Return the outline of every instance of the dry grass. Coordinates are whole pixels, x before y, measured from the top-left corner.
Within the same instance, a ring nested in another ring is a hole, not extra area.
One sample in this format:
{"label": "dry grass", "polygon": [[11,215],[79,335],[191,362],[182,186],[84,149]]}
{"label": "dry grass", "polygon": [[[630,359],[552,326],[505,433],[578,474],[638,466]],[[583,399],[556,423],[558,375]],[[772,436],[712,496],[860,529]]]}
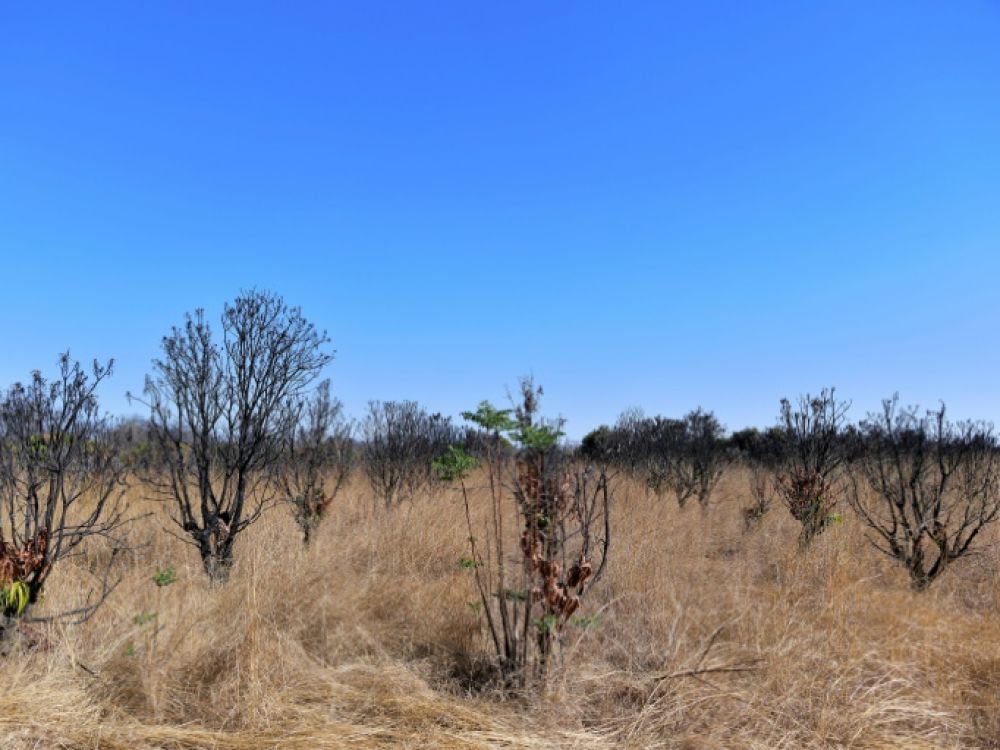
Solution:
{"label": "dry grass", "polygon": [[[326,520],[310,550],[302,549],[288,512],[280,508],[258,523],[238,545],[239,565],[229,585],[209,588],[193,550],[161,532],[158,515],[141,521],[136,531],[151,543],[123,564],[124,582],[101,611],[82,627],[38,628],[0,666],[0,748],[252,748],[416,747],[925,748],[1000,747],[1000,630],[995,550],[954,566],[928,593],[912,594],[904,572],[869,548],[850,513],[802,555],[796,551],[797,525],[782,508],[774,508],[756,532],[744,534],[740,508],[748,503],[746,478],[734,472],[724,479],[707,514],[647,497],[636,487],[621,489],[614,512],[616,531],[608,575],[585,602],[581,614],[600,614],[596,625],[570,631],[561,667],[547,694],[529,702],[492,692],[480,668],[488,645],[468,604],[476,599],[470,574],[458,566],[467,535],[458,498],[447,494],[423,499],[391,515],[375,514],[363,486],[354,487]],[[80,597],[75,570],[56,571],[48,595],[52,603]],[[157,567],[175,566],[179,582],[161,589],[150,580]],[[156,612],[154,620],[136,625],[136,615]],[[131,490],[138,508],[142,487]]]}

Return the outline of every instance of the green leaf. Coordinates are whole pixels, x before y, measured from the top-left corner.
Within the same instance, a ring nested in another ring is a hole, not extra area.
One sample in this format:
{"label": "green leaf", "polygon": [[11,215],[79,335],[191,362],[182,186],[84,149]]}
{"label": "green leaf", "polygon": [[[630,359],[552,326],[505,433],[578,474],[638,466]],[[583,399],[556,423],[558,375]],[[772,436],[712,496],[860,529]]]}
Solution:
{"label": "green leaf", "polygon": [[583,615],[574,617],[570,619],[571,624],[582,629],[598,628],[600,624],[600,616],[595,614],[596,615]]}
{"label": "green leaf", "polygon": [[48,447],[45,439],[43,435],[36,434],[29,436],[27,448],[29,453],[34,459],[43,460],[48,457]]}
{"label": "green leaf", "polygon": [[478,459],[467,454],[462,446],[450,445],[444,455],[432,461],[432,468],[438,478],[443,481],[451,482],[462,479],[479,465]]}
{"label": "green leaf", "polygon": [[171,565],[163,569],[158,568],[152,579],[156,586],[161,588],[175,583],[178,579],[175,570]]}
{"label": "green leaf", "polygon": [[557,615],[549,614],[534,622],[536,626],[540,631],[547,633],[551,633],[556,627],[558,620]]}
{"label": "green leaf", "polygon": [[517,428],[517,422],[511,415],[511,409],[498,410],[488,401],[483,400],[474,412],[467,411],[462,413],[463,418],[478,425],[483,429],[495,432],[504,432]]}
{"label": "green leaf", "polygon": [[140,627],[156,619],[158,613],[154,612],[149,613],[145,612],[141,612],[133,618],[134,624]]}
{"label": "green leaf", "polygon": [[522,427],[512,434],[513,439],[526,449],[538,452],[543,452],[554,446],[564,432],[547,425],[538,426],[532,425],[522,426]]}
{"label": "green leaf", "polygon": [[29,602],[30,595],[30,591],[28,587],[23,581],[15,580],[7,587],[0,591],[0,603],[3,609],[14,613],[18,617],[23,614]]}

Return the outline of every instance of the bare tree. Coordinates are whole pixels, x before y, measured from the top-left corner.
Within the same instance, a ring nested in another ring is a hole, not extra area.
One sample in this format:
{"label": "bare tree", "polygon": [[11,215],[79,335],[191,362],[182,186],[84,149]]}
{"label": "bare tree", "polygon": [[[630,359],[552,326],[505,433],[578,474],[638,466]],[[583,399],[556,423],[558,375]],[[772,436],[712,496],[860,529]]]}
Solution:
{"label": "bare tree", "polygon": [[783,441],[781,431],[775,427],[763,432],[753,428],[746,429],[733,433],[729,441],[732,449],[749,473],[748,487],[753,503],[741,509],[745,531],[752,531],[769,511],[775,498],[776,473],[781,461],[781,445]]}
{"label": "bare tree", "polygon": [[622,414],[613,428],[601,427],[584,438],[581,454],[590,459],[596,459],[643,478],[648,489],[661,498],[668,491],[673,493],[680,507],[684,507],[689,499],[695,497],[704,509],[729,460],[727,447],[723,439],[724,429],[713,414],[698,407],[679,420],[658,416],[647,418],[638,410],[631,410]]}
{"label": "bare tree", "polygon": [[641,420],[632,426],[638,433],[627,441],[636,447],[641,457],[639,463],[645,475],[646,485],[657,497],[662,499],[668,491],[673,492],[679,506],[683,507],[687,499],[679,489],[677,482],[676,463],[682,449],[684,426],[681,420],[657,416]]}
{"label": "bare tree", "polygon": [[[682,420],[670,419],[659,416],[645,417],[639,409],[631,409],[621,414],[614,427],[606,430],[600,437],[601,449],[607,463],[612,464],[643,480],[648,490],[661,497],[669,490],[675,489],[676,474],[674,465],[681,451],[684,440],[685,425]],[[595,436],[587,442],[593,447]],[[682,504],[688,499],[684,497],[678,501]]]}
{"label": "bare tree", "polygon": [[377,499],[381,498],[387,510],[412,499],[420,489],[428,487],[433,479],[432,463],[459,435],[448,418],[438,414],[429,414],[414,401],[370,401],[368,414],[361,426],[364,442],[362,450],[364,469]]}
{"label": "bare tree", "polygon": [[1000,517],[1000,500],[998,446],[990,428],[982,422],[952,423],[946,420],[944,405],[920,418],[916,408],[899,407],[898,395],[884,401],[882,414],[872,414],[861,426],[866,449],[857,463],[857,476],[853,476],[849,501],[873,534],[872,543],[878,549],[905,565],[916,590],[924,590],[954,561],[968,554],[982,530]]}
{"label": "bare tree", "polygon": [[80,622],[92,615],[118,582],[111,575],[116,554],[124,548],[123,464],[108,434],[109,420],[100,414],[96,388],[112,371],[112,361],[104,365],[94,362],[89,375],[78,362],[71,362],[68,352],[59,358],[59,374],[50,381],[36,370],[28,383],[16,383],[0,397],[0,638],[18,619],[27,618],[40,597],[49,576],[59,562],[83,554],[89,541],[110,544],[111,553],[97,566],[80,566],[96,578],[96,586],[85,602],[50,617]]}
{"label": "bare tree", "polygon": [[679,423],[673,449],[667,456],[668,477],[667,484],[674,492],[680,508],[692,497],[696,497],[699,504],[703,509],[707,508],[710,497],[728,462],[728,458],[723,441],[724,429],[712,412],[706,412],[699,407],[686,415]]}
{"label": "bare tree", "polygon": [[647,455],[649,448],[647,444],[647,426],[649,422],[640,407],[630,407],[621,413],[605,439],[606,445],[605,450],[611,463],[632,476],[644,475],[646,471]]}
{"label": "bare tree", "polygon": [[793,517],[803,525],[799,539],[800,546],[805,547],[829,525],[836,502],[837,484],[840,472],[850,455],[843,433],[844,422],[851,403],[836,400],[834,388],[827,388],[816,396],[806,395],[799,398],[796,407],[787,399],[781,401],[780,422],[783,440],[784,466],[778,477],[777,489]]}
{"label": "bare tree", "polygon": [[217,344],[201,309],[186,317],[185,324],[162,339],[163,357],[153,362],[154,374],[147,378],[144,393],[151,412],[150,438],[163,458],[165,470],[151,472],[147,479],[173,506],[172,519],[198,549],[207,575],[213,580],[226,580],[233,561],[233,545],[239,534],[260,517],[274,497],[274,464],[280,459],[290,428],[288,402],[298,400],[333,356],[324,350],[329,338],[276,294],[254,290],[242,293],[232,304],[226,304],[221,318],[222,340]]}
{"label": "bare tree", "polygon": [[293,413],[288,416],[288,422],[295,427],[284,432],[285,439],[284,454],[277,466],[277,475],[282,494],[290,504],[296,522],[302,531],[304,544],[309,544],[313,534],[346,481],[352,468],[355,456],[351,423],[344,419],[341,402],[330,397],[329,381],[323,381],[310,398],[290,404]]}

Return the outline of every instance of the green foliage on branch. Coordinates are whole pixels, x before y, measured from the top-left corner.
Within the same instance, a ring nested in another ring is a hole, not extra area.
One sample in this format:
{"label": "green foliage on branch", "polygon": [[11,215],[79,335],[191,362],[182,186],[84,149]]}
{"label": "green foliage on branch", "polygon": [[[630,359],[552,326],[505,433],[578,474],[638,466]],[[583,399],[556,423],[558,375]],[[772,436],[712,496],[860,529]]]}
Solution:
{"label": "green foliage on branch", "polygon": [[478,459],[466,453],[463,447],[456,445],[450,445],[443,456],[433,460],[432,466],[436,476],[442,481],[451,482],[461,480],[479,465]]}

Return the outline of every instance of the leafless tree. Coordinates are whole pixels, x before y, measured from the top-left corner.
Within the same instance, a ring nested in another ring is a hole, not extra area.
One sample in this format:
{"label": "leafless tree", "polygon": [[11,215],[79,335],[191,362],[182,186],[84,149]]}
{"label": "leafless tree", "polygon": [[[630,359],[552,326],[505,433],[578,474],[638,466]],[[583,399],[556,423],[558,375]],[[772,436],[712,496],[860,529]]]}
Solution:
{"label": "leafless tree", "polygon": [[779,423],[782,429],[784,465],[778,477],[777,489],[793,517],[803,525],[799,539],[800,546],[805,547],[830,524],[837,497],[839,474],[850,454],[843,432],[849,402],[836,400],[834,388],[827,388],[816,396],[802,395],[795,406],[787,399],[782,399]]}
{"label": "leafless tree", "polygon": [[970,553],[981,532],[1000,517],[1000,500],[998,446],[989,426],[980,422],[953,423],[946,420],[944,406],[919,417],[917,409],[900,407],[898,395],[884,401],[882,414],[873,414],[861,425],[866,449],[857,462],[849,496],[851,504],[873,534],[871,541],[876,548],[905,565],[916,590],[924,590],[954,561]]}
{"label": "leafless tree", "polygon": [[633,423],[633,429],[637,429],[637,434],[628,440],[638,451],[640,456],[639,465],[645,476],[646,486],[659,498],[663,498],[669,492],[673,492],[680,506],[684,505],[687,499],[678,492],[676,465],[680,453],[682,449],[684,426],[681,420],[656,416]]}
{"label": "leafless tree", "polygon": [[305,545],[309,543],[316,529],[348,478],[353,465],[355,455],[351,423],[344,419],[341,401],[331,398],[329,381],[323,381],[312,396],[307,399],[289,404],[293,412],[287,419],[294,427],[285,432],[284,454],[276,469],[281,493],[290,504],[294,517],[302,532]]}
{"label": "leafless tree", "polygon": [[782,458],[781,446],[783,439],[778,427],[762,432],[752,427],[733,433],[729,439],[730,447],[749,474],[748,488],[753,501],[751,505],[741,509],[745,531],[752,531],[769,511],[775,498],[776,474]]}
{"label": "leafless tree", "polygon": [[438,414],[429,414],[414,401],[370,401],[367,416],[361,426],[364,443],[362,449],[364,469],[377,499],[381,499],[387,510],[411,499],[420,489],[428,487],[433,479],[432,462],[457,440],[458,434],[448,418]]}
{"label": "leafless tree", "polygon": [[[608,429],[600,436],[601,450],[607,462],[643,480],[647,488],[660,497],[675,487],[676,476],[675,465],[683,446],[685,426],[682,420],[670,419],[659,416],[645,417],[639,409],[631,409],[622,413],[613,428]],[[584,439],[593,448],[598,435],[591,435]]]}
{"label": "leafless tree", "polygon": [[753,501],[751,505],[742,509],[745,531],[750,531],[757,526],[770,509],[773,502],[773,493],[774,483],[773,476],[762,464],[754,462],[749,465],[749,488],[751,497]]}
{"label": "leafless tree", "polygon": [[226,580],[233,561],[233,545],[239,534],[259,518],[275,496],[273,465],[281,458],[291,428],[289,402],[298,400],[333,357],[325,349],[328,337],[276,294],[251,289],[223,308],[221,341],[217,343],[201,309],[186,316],[185,324],[162,339],[163,356],[153,362],[154,374],[146,379],[145,398],[151,412],[151,439],[166,468],[151,472],[147,479],[173,506],[172,520],[199,551],[205,571],[212,580]]}
{"label": "leafless tree", "polygon": [[673,493],[682,508],[690,498],[696,497],[704,509],[729,460],[729,452],[723,439],[724,429],[713,414],[698,407],[679,420],[658,416],[647,418],[638,410],[631,410],[622,414],[613,428],[601,427],[585,437],[580,454],[592,460],[596,459],[642,478],[648,488],[661,498],[668,491]]}
{"label": "leafless tree", "polygon": [[66,353],[59,358],[59,374],[49,381],[37,370],[28,383],[16,383],[0,396],[0,638],[20,618],[32,619],[31,614],[53,569],[62,561],[82,556],[91,542],[110,544],[110,553],[99,563],[79,566],[95,578],[96,585],[84,603],[43,619],[59,618],[78,622],[89,618],[118,582],[111,577],[116,554],[126,547],[123,535],[125,524],[123,465],[108,435],[109,420],[100,414],[96,388],[111,374],[112,361],[102,365],[95,361],[89,373]]}
{"label": "leafless tree", "polygon": [[723,441],[724,429],[712,412],[706,412],[699,407],[686,415],[678,424],[673,450],[668,454],[667,468],[668,472],[667,484],[673,490],[679,505],[682,509],[690,497],[695,497],[702,508],[707,508],[710,497],[728,462],[728,455]]}
{"label": "leafless tree", "polygon": [[640,407],[630,407],[622,412],[605,438],[605,449],[611,462],[621,470],[628,472],[632,477],[643,476],[646,472],[646,467],[650,447],[648,443],[649,433],[648,428],[649,422]]}

